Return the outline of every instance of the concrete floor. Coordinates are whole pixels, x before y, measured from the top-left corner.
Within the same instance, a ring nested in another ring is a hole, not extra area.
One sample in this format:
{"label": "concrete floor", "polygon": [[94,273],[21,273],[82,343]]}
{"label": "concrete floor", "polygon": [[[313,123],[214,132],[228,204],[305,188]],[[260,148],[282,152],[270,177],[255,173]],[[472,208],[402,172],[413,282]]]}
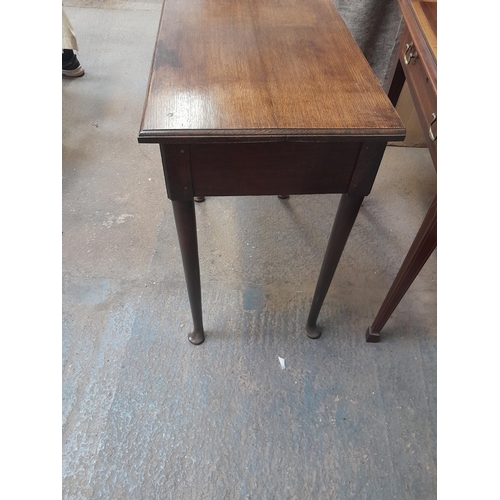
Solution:
{"label": "concrete floor", "polygon": [[[382,301],[435,194],[436,176],[427,149],[388,147],[371,195],[365,200],[320,315],[324,336],[316,342],[305,337],[304,326],[339,197],[335,195],[291,197],[287,202],[275,198],[211,198],[197,207],[206,343],[195,348],[186,341],[191,321],[171,206],[166,195],[158,147],[136,143],[160,11],[160,2],[85,1],[64,2],[80,43],[80,59],[87,73],[81,79],[63,80],[63,498],[68,499],[381,499],[430,499],[436,497],[436,258],[434,253],[385,327],[381,344],[366,344],[363,336]],[[277,357],[286,360],[283,370]]]}

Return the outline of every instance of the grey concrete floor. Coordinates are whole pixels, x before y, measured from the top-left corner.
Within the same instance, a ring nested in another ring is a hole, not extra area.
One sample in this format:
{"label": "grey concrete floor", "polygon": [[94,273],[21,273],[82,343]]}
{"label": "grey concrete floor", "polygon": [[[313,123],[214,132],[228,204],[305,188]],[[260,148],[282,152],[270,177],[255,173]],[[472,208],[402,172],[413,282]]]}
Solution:
{"label": "grey concrete floor", "polygon": [[371,195],[365,200],[320,315],[324,336],[316,342],[305,337],[304,326],[339,197],[335,195],[295,196],[284,202],[275,197],[211,198],[197,206],[206,342],[197,348],[186,341],[191,321],[171,206],[166,195],[158,148],[154,145],[140,145],[136,142],[160,11],[160,2],[75,1],[64,3],[77,34],[85,77],[62,82],[63,116],[63,498],[68,499],[405,499],[428,499],[436,497],[436,257],[434,253],[387,324],[380,344],[366,344],[363,337],[390,285],[436,192],[436,175],[427,150],[388,147]]}

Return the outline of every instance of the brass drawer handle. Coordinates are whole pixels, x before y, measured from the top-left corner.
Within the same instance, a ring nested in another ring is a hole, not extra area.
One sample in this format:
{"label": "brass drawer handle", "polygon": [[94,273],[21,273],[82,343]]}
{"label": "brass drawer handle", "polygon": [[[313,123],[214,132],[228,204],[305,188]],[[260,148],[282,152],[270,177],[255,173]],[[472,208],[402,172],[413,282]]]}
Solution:
{"label": "brass drawer handle", "polygon": [[432,120],[429,127],[429,136],[432,141],[436,141],[437,137],[437,135],[434,135],[433,131],[432,130],[432,126],[436,123],[437,119],[437,117],[436,113],[432,113],[431,117],[432,119]]}
{"label": "brass drawer handle", "polygon": [[404,54],[404,61],[406,65],[409,65],[412,59],[416,59],[418,55],[417,51],[416,50],[412,51],[414,47],[414,46],[413,42],[411,42],[406,44],[406,48]]}

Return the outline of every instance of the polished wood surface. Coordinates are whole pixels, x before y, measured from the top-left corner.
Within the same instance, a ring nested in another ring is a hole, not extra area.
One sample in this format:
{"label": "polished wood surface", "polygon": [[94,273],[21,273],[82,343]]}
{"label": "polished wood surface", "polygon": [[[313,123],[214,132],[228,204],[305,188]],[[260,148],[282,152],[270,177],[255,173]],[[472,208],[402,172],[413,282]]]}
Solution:
{"label": "polished wood surface", "polygon": [[412,0],[411,6],[420,29],[428,45],[435,60],[437,60],[437,2],[433,2]]}
{"label": "polished wood surface", "polygon": [[301,194],[341,193],[348,190],[355,168],[361,145],[356,142],[313,143],[309,142],[273,142],[257,144],[253,143],[237,144],[228,144],[222,149],[216,144],[199,144],[190,146],[190,155],[193,191],[195,196],[256,195],[272,195],[282,193]]}
{"label": "polished wood surface", "polygon": [[353,38],[330,0],[165,0],[161,17],[148,91],[139,137],[140,142],[179,142],[188,138],[190,143],[229,140],[246,141],[259,136],[259,143],[265,138],[278,141],[295,139],[318,140],[322,137],[372,137],[390,140],[402,139],[405,133],[403,125]]}
{"label": "polished wood surface", "polygon": [[[423,68],[428,82],[437,95],[437,47],[433,53],[431,39],[427,39],[426,35],[433,31],[437,34],[437,19],[434,21],[436,25],[433,29],[424,31],[420,25],[412,0],[398,0],[398,4],[405,20],[406,30],[409,38],[414,44],[418,54],[417,58],[413,60],[412,64],[418,61]],[[404,44],[402,44],[400,54],[400,59],[403,60],[403,53],[405,49]],[[405,66],[411,68],[411,64]],[[435,5],[437,10],[437,4],[429,4]]]}
{"label": "polished wood surface", "polygon": [[[437,3],[429,3],[412,0],[397,0],[405,21],[405,30],[402,36],[399,52],[399,63],[395,73],[404,73],[404,77],[408,81],[408,85],[424,134],[425,139],[435,166],[437,165],[437,49],[436,41],[437,29]],[[405,62],[405,55],[409,56],[409,52],[416,54],[407,65]],[[411,44],[413,48],[408,52],[407,44]],[[433,139],[428,131],[431,130]],[[389,94],[393,93],[392,88]]]}

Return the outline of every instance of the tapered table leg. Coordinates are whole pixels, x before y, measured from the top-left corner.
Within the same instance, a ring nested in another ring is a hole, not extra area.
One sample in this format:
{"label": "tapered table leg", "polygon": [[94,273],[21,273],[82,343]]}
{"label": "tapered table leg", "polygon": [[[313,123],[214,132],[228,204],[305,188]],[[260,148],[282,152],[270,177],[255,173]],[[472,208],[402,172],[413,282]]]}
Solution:
{"label": "tapered table leg", "polygon": [[366,342],[378,342],[380,339],[380,332],[395,309],[434,250],[437,245],[437,198],[435,198],[432,203],[420,228],[386,297],[374,321],[366,332]]}
{"label": "tapered table leg", "polygon": [[205,339],[202,316],[201,288],[196,223],[194,201],[190,200],[188,201],[172,201],[176,226],[181,252],[186,282],[194,326],[193,332],[188,335],[188,338],[191,343],[197,345],[202,343]]}
{"label": "tapered table leg", "polygon": [[308,337],[315,339],[320,338],[322,331],[316,324],[319,313],[327,293],[339,261],[363,200],[365,196],[359,196],[343,194],[338,209],[326,251],[306,325],[306,330]]}

